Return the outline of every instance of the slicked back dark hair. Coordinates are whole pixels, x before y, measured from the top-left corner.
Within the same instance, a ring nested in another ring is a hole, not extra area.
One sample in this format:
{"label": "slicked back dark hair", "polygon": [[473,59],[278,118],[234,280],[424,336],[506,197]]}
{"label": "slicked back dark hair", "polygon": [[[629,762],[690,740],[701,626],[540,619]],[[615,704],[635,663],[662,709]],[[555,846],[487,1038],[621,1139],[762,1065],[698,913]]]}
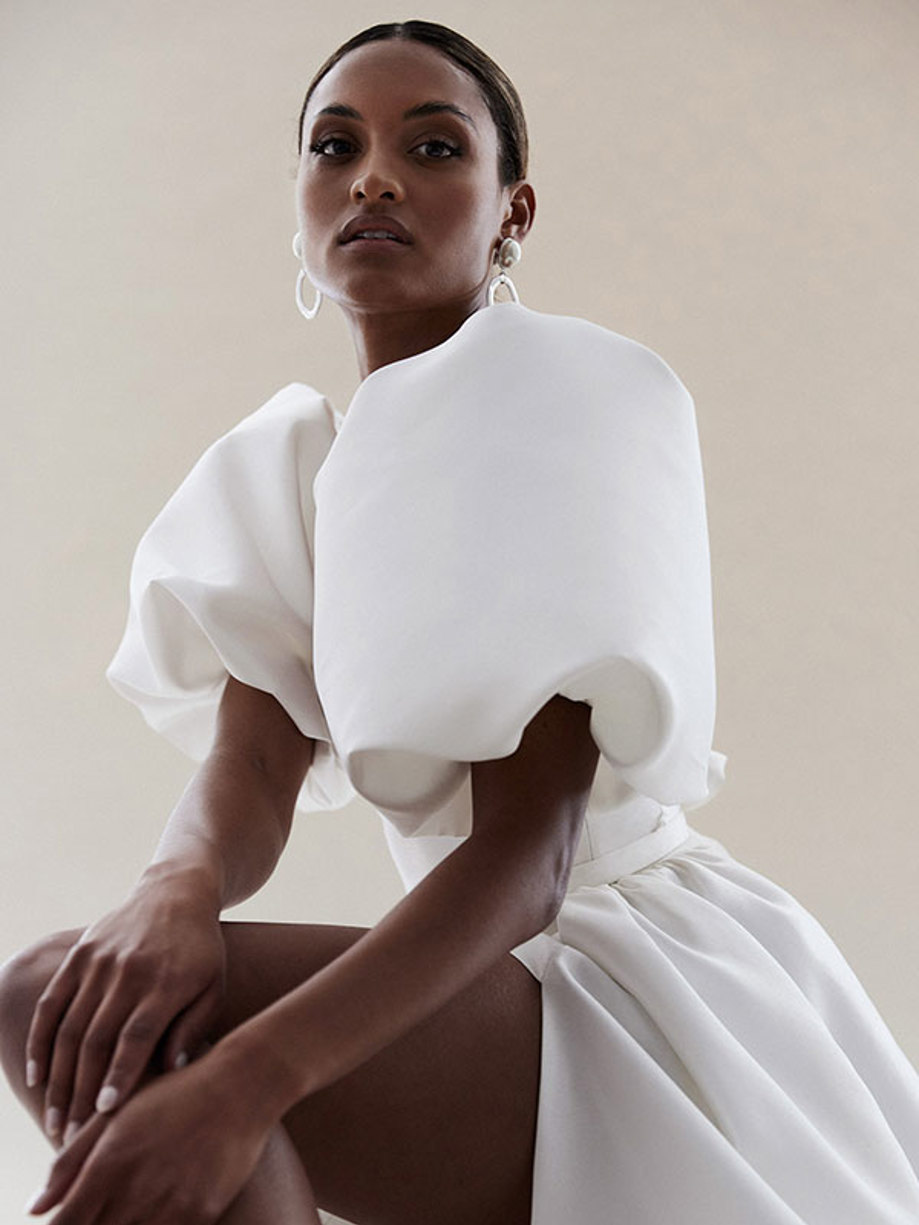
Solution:
{"label": "slicked back dark hair", "polygon": [[342,44],[320,67],[308,87],[300,113],[298,129],[298,154],[302,152],[302,133],[304,116],[314,90],[327,73],[348,53],[371,42],[391,40],[417,41],[437,49],[475,79],[497,130],[499,155],[498,171],[502,186],[508,186],[526,177],[528,160],[528,138],[525,117],[519,96],[513,84],[500,67],[480,48],[462,35],[445,26],[421,20],[378,24],[365,29]]}

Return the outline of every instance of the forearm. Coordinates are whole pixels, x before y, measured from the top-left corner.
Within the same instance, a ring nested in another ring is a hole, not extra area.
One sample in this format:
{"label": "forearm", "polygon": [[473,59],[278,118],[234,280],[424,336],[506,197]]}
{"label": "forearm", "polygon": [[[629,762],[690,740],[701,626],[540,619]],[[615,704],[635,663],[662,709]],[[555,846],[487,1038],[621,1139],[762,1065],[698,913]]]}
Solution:
{"label": "forearm", "polygon": [[242,756],[214,753],[200,765],[169,819],[144,877],[146,881],[183,876],[195,880],[195,886],[218,912],[252,895],[270,876],[286,843],[290,817],[287,805],[282,805],[255,763]]}
{"label": "forearm", "polygon": [[555,887],[551,859],[537,847],[512,850],[470,837],[442,862],[370,932],[304,984],[230,1034],[214,1052],[260,1079],[260,1098],[278,1119],[297,1100],[341,1078],[440,1008],[511,949],[544,928],[555,912]]}

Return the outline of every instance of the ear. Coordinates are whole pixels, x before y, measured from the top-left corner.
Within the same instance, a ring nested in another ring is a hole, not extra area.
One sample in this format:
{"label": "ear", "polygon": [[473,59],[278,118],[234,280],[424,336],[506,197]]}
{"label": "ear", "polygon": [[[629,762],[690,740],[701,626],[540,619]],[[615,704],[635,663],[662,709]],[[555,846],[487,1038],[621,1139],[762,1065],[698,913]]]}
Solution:
{"label": "ear", "polygon": [[511,237],[521,242],[533,225],[536,208],[536,201],[534,189],[527,181],[522,180],[507,189],[509,196],[504,219],[501,228],[501,238]]}

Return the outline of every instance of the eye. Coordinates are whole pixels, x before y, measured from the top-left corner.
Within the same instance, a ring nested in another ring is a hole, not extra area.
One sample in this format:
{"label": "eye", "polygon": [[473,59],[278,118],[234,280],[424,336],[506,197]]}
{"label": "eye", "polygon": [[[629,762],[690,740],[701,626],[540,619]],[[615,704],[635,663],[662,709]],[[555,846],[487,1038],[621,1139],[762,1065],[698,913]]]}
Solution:
{"label": "eye", "polygon": [[425,155],[434,160],[448,160],[453,157],[460,157],[462,152],[459,146],[449,141],[439,138],[431,138],[421,142],[414,147],[413,151],[420,150],[427,148],[429,152]]}
{"label": "eye", "polygon": [[[328,159],[339,159],[353,152],[354,146],[350,138],[334,135],[330,135],[318,139],[309,146],[311,154]],[[423,156],[431,160],[449,160],[462,154],[460,146],[453,142],[442,138],[429,138],[412,147],[412,152],[421,152]]]}
{"label": "eye", "polygon": [[347,138],[336,136],[329,136],[319,139],[310,145],[310,152],[321,156],[332,157],[337,157],[342,156],[342,152],[327,152],[329,146],[336,145],[342,145],[349,146],[351,142]]}

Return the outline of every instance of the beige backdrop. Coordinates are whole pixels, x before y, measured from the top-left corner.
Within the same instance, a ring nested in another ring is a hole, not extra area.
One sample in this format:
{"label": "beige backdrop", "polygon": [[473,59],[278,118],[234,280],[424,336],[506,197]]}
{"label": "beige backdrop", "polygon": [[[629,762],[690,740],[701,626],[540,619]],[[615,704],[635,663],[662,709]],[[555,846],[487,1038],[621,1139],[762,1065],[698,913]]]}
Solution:
{"label": "beige backdrop", "polygon": [[[729,755],[727,787],[691,820],[798,895],[835,937],[911,1058],[919,1063],[919,923],[916,916],[917,562],[917,245],[916,62],[919,14],[911,0],[515,0],[448,0],[408,14],[372,0],[320,7],[297,0],[148,0],[5,0],[0,10],[3,233],[4,716],[1,958],[50,929],[84,924],[121,899],[142,867],[191,768],[108,689],[102,673],[123,629],[129,560],[140,533],[206,444],[292,379],[320,386],[344,410],[357,381],[347,334],[333,308],[308,325],[293,308],[295,120],[310,73],[341,40],[374,21],[419,16],[455,25],[487,48],[515,78],[529,112],[539,210],[516,281],[528,306],[586,316],[658,349],[695,393],[707,484],[715,595],[719,701],[715,747]],[[374,814],[357,805],[302,821],[274,881],[238,915],[372,924],[401,896]],[[46,1170],[47,1150],[4,1086],[0,1091],[0,1218],[13,1221]]]}

